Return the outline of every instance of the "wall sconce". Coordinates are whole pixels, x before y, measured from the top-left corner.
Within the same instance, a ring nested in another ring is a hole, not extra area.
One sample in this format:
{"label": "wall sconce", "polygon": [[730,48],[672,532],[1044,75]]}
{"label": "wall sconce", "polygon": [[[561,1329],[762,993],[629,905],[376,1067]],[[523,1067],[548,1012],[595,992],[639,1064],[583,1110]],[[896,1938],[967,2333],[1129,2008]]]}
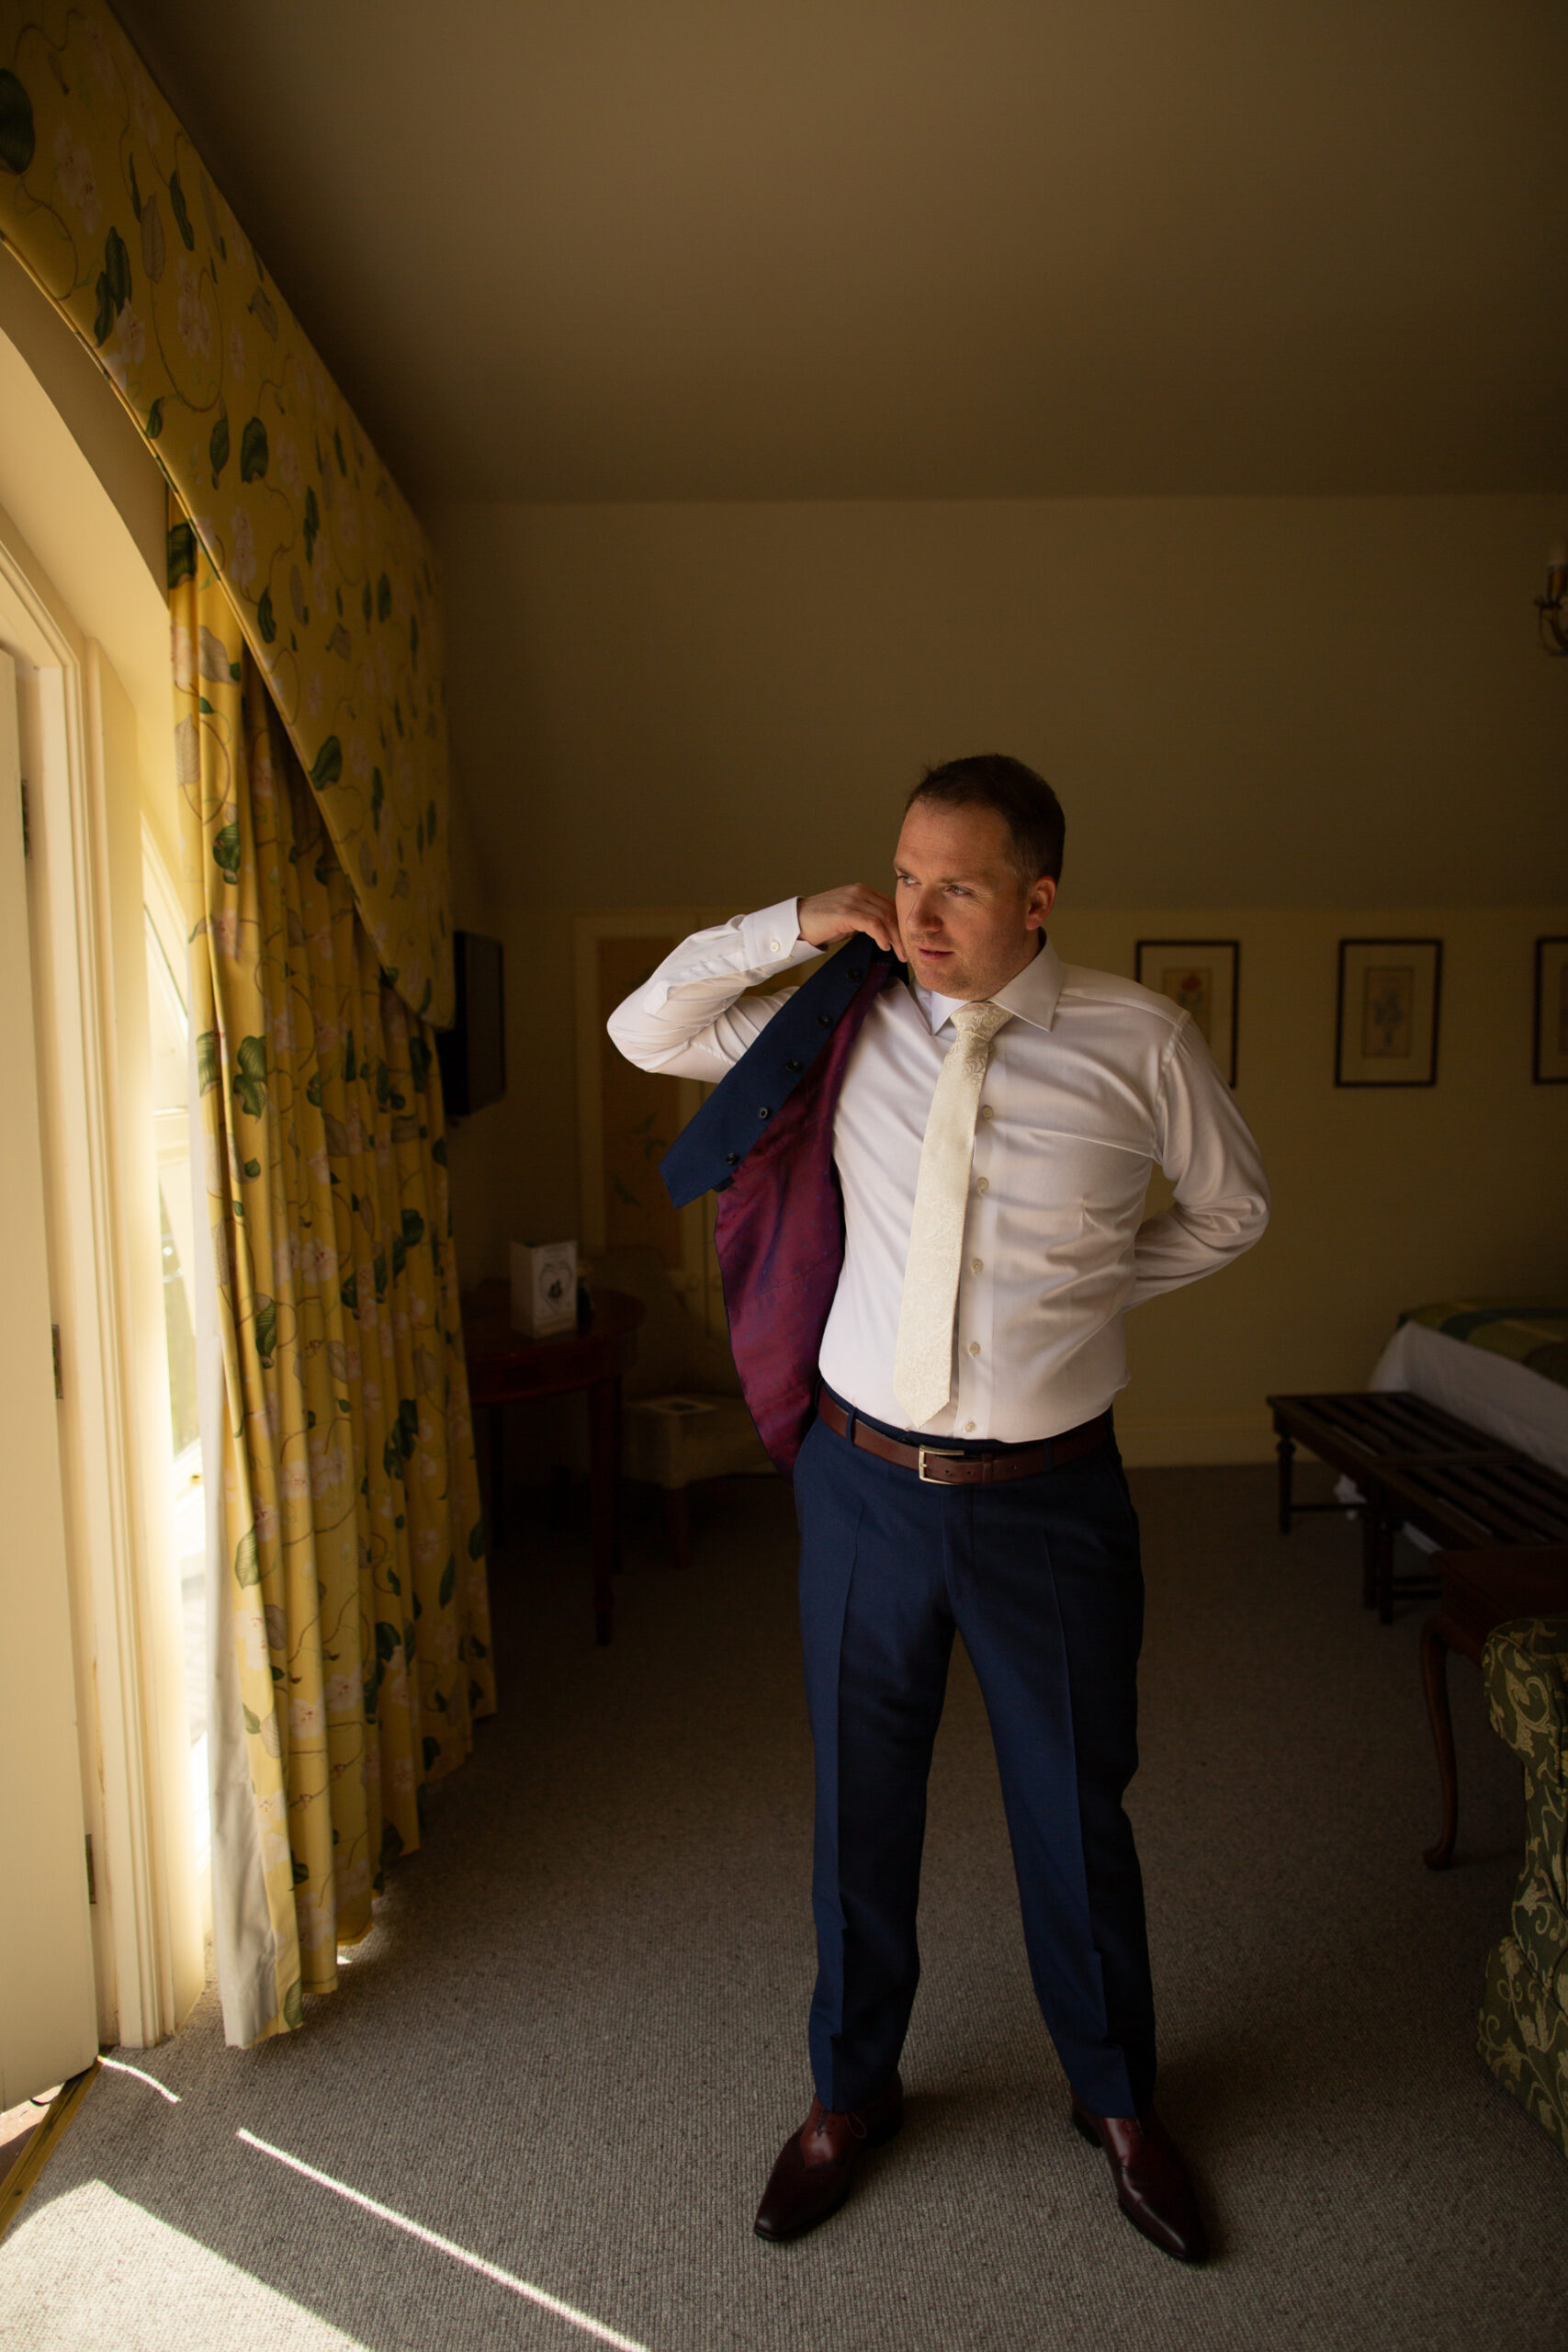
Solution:
{"label": "wall sconce", "polygon": [[1568,544],[1557,540],[1548,550],[1546,595],[1535,599],[1542,647],[1550,654],[1568,656]]}

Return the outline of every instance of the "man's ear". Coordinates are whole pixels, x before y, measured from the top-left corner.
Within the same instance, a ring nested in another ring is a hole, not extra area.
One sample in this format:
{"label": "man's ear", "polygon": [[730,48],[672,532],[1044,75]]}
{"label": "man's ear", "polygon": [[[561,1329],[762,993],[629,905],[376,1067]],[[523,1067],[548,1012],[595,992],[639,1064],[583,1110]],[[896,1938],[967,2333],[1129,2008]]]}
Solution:
{"label": "man's ear", "polygon": [[1032,887],[1026,908],[1025,929],[1043,929],[1055,901],[1057,891],[1057,884],[1052,876],[1041,875]]}

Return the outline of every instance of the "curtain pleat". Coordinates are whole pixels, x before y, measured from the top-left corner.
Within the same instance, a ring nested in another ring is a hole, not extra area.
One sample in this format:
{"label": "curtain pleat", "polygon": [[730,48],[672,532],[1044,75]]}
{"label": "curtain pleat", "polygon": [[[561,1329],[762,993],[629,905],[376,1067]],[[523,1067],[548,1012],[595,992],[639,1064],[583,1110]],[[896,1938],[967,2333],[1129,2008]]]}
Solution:
{"label": "curtain pleat", "polygon": [[[255,1838],[214,1840],[215,1896],[229,2040],[246,2042],[301,2023],[303,1995],[336,1984],[336,1947],[364,1933],[388,1862],[419,1845],[422,1792],[469,1753],[475,1718],[494,1709],[484,1548],[449,1218],[443,1114],[432,1032],[388,983],[312,793],[219,578],[204,560],[172,588],[178,770],[201,914],[192,939],[192,1021],[223,1369],[221,1450],[222,1602],[235,1671],[219,1676],[214,1789],[231,1820],[249,1786]],[[230,1858],[247,1883],[224,1884]]]}

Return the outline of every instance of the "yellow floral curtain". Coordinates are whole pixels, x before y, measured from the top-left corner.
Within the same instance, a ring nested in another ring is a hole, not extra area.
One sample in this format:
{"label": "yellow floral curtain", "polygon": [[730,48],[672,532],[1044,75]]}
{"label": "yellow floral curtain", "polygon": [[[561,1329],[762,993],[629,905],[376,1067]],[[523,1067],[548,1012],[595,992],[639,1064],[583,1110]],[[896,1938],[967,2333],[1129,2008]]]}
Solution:
{"label": "yellow floral curtain", "polygon": [[406,1004],[441,1025],[454,1012],[446,833],[448,769],[438,580],[434,556],[418,524],[104,0],[0,0],[0,233],[99,360],[157,458],[229,594],[248,645],[302,763],[383,968]]}
{"label": "yellow floral curtain", "polygon": [[302,1994],[336,1984],[336,1946],[364,1932],[385,1862],[419,1844],[422,1788],[461,1762],[494,1698],[480,1516],[448,1213],[443,1115],[432,1032],[388,985],[334,847],[224,587],[176,514],[171,531],[177,764],[202,911],[192,941],[192,1021],[223,1357],[220,1617],[229,1634],[217,1680],[231,1709],[230,1772],[217,1792],[214,1901],[229,2039],[243,2042],[300,2024]]}

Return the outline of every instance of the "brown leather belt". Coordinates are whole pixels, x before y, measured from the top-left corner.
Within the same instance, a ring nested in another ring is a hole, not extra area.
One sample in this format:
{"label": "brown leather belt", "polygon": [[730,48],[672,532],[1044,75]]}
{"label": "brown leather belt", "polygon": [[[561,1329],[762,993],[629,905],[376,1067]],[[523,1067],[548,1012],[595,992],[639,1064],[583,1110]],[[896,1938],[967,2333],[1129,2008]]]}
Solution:
{"label": "brown leather belt", "polygon": [[[853,1424],[853,1444],[876,1457],[915,1471],[923,1482],[956,1486],[984,1485],[1039,1474],[1062,1466],[1103,1447],[1111,1434],[1111,1416],[1109,1410],[1043,1442],[993,1452],[955,1453],[935,1445],[908,1445],[886,1436],[857,1417]],[[851,1434],[851,1416],[825,1391],[819,1398],[818,1416],[840,1438]]]}

